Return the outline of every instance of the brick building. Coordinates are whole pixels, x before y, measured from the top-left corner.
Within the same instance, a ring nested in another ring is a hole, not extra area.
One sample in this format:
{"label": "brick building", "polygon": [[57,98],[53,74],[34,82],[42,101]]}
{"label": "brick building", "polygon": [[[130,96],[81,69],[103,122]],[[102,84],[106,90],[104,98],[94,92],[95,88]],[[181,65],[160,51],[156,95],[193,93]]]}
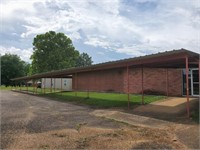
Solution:
{"label": "brick building", "polygon": [[[182,73],[182,69],[168,69],[168,70],[160,68],[143,68],[143,84],[142,81],[142,68],[129,68],[129,92],[132,93],[142,93],[142,88],[145,95],[146,94],[157,94],[166,95],[167,93],[167,88],[168,90],[168,95],[173,96],[181,96],[182,94],[182,80],[183,82]],[[124,68],[118,68],[120,69],[115,69],[103,70],[95,71],[88,73],[78,73],[78,75],[73,77],[73,89],[79,91],[85,91],[90,90],[88,91],[107,92],[113,92],[126,93],[128,92],[127,79],[127,70]],[[166,72],[168,75],[168,80],[166,77]]]}
{"label": "brick building", "polygon": [[71,68],[69,69],[37,74],[31,76],[15,78],[14,80],[24,81],[35,80],[43,78],[72,78],[72,91],[86,91],[109,92],[131,93],[152,94],[160,94],[170,96],[182,96],[186,95],[197,96],[199,95],[199,73],[200,63],[199,54],[194,52],[183,49],[179,49],[181,50],[176,50],[138,57],[121,60],[93,65],[85,67]]}
{"label": "brick building", "polygon": [[192,96],[199,96],[199,54],[183,49],[180,50],[177,50],[140,57],[133,58],[111,62],[99,64],[84,68],[84,70],[77,71],[73,76],[73,89],[79,91],[86,91],[109,92],[130,93],[139,94],[155,94],[171,96],[182,96],[187,95],[186,88],[187,90],[186,73],[186,69],[188,69],[188,94]]}

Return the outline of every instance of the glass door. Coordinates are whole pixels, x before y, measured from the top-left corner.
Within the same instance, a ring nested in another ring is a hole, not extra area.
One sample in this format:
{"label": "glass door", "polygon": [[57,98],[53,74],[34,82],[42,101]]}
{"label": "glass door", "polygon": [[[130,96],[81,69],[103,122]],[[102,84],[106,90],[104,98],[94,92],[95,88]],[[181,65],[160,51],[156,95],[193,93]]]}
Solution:
{"label": "glass door", "polygon": [[191,69],[191,92],[193,96],[199,96],[199,70],[197,69]]}

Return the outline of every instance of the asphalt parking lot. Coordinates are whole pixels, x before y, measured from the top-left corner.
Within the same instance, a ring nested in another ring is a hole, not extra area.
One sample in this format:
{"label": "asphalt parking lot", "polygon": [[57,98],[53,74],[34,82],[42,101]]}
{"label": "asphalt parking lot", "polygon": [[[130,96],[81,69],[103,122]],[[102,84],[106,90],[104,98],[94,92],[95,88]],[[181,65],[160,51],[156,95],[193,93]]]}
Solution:
{"label": "asphalt parking lot", "polygon": [[[184,143],[184,140],[179,139],[175,131],[179,131],[180,126],[161,129],[154,129],[137,126],[131,126],[127,124],[103,117],[98,117],[92,114],[95,110],[89,107],[52,100],[42,97],[35,96],[9,91],[1,91],[1,149],[78,149],[136,149],[145,148],[150,149],[154,148],[159,149],[187,149],[188,145]],[[190,148],[197,148],[197,144],[192,143]]]}

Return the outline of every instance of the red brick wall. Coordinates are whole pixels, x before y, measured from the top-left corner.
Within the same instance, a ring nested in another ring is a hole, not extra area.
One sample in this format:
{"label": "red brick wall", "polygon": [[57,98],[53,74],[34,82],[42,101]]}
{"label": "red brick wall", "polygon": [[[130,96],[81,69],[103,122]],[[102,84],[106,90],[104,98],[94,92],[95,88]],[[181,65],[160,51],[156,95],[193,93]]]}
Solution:
{"label": "red brick wall", "polygon": [[169,85],[168,83],[169,87],[169,95],[174,96],[182,96],[182,70],[178,70],[173,69],[169,70],[168,74],[169,78],[169,83],[168,81]]}
{"label": "red brick wall", "polygon": [[[166,94],[167,89],[166,86],[166,69],[154,68],[144,68],[143,71],[143,84],[144,92],[149,93],[157,93]],[[182,94],[182,77],[181,70],[173,69],[168,69],[168,87],[169,95],[174,96],[181,96]],[[142,69],[140,68],[130,68],[129,75],[129,92],[132,93],[141,93],[142,89]],[[124,79],[124,92],[127,92],[127,77],[125,74]]]}
{"label": "red brick wall", "polygon": [[[77,87],[76,89],[80,91],[85,91],[89,88],[90,91],[102,91],[127,92],[127,77],[126,70],[125,68],[123,69],[119,69],[107,70],[91,72],[82,73],[78,73],[77,76]],[[147,92],[154,92],[166,94],[166,69],[150,68],[144,68],[143,71],[144,85],[143,83],[144,91]],[[182,94],[182,77],[181,70],[173,69],[168,69],[168,83],[169,95],[174,96],[181,96]],[[130,93],[141,93],[142,89],[141,79],[141,68],[130,68],[129,71],[129,89]],[[75,89],[75,79],[73,75],[73,89]]]}
{"label": "red brick wall", "polygon": [[123,70],[121,69],[113,69],[113,70],[95,71],[96,72],[78,73],[77,76],[77,87],[75,86],[75,82],[76,82],[74,78],[73,79],[73,89],[76,89],[82,91],[87,91],[88,87],[90,91],[106,91],[123,92]]}

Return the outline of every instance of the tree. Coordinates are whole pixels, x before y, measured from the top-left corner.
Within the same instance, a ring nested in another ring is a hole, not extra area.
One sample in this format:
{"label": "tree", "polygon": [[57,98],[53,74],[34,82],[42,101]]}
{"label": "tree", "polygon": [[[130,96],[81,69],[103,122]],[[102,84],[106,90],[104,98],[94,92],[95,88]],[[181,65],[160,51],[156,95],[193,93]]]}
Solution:
{"label": "tree", "polygon": [[82,53],[79,57],[76,62],[76,67],[80,67],[87,66],[91,65],[93,62],[91,57],[86,53]]}
{"label": "tree", "polygon": [[69,38],[63,33],[57,33],[53,31],[49,31],[44,34],[37,35],[34,39],[33,42],[33,49],[34,51],[31,57],[32,61],[32,68],[33,74],[36,73],[46,72],[54,70],[58,70],[66,68],[74,67],[79,56],[79,52],[75,49],[70,38]]}
{"label": "tree", "polygon": [[6,54],[2,56],[1,57],[1,85],[9,86],[10,85],[14,85],[14,81],[13,83],[10,79],[26,75],[26,70],[25,70],[27,63],[26,63],[19,58],[19,56],[11,54]]}
{"label": "tree", "polygon": [[32,75],[32,68],[31,64],[27,63],[25,63],[25,70],[26,76]]}

